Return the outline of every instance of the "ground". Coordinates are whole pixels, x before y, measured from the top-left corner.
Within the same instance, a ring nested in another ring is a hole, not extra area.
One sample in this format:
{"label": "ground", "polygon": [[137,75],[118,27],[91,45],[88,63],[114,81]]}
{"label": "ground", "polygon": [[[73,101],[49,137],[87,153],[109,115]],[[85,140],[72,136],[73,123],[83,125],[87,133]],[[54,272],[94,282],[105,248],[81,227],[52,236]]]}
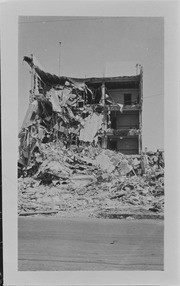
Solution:
{"label": "ground", "polygon": [[19,241],[18,245],[19,249],[19,262],[18,271],[33,271],[37,270],[50,271],[93,270],[102,271],[109,270],[163,270],[164,232],[164,225],[163,220],[142,219],[138,220],[130,218],[124,219],[110,219],[84,218],[80,217],[70,218],[58,216],[48,217],[37,216],[33,217],[19,217]]}

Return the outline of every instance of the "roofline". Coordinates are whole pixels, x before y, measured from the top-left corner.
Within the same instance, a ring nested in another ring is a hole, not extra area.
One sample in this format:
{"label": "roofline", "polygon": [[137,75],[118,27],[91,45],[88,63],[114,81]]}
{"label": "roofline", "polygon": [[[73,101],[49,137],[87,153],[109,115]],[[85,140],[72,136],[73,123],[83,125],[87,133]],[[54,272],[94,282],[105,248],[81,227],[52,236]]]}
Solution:
{"label": "roofline", "polygon": [[79,78],[63,76],[60,77],[54,74],[51,74],[44,71],[34,64],[32,59],[26,56],[25,55],[24,59],[30,66],[31,68],[34,67],[36,71],[40,76],[40,74],[44,75],[45,79],[47,77],[51,78],[51,80],[58,84],[59,83],[62,81],[66,81],[67,80],[78,83],[78,82],[81,83],[89,84],[102,83],[102,82],[106,83],[110,83],[128,82],[139,82],[140,80],[140,74],[131,76],[125,76],[107,77],[95,77],[83,78]]}
{"label": "roofline", "polygon": [[81,82],[82,81],[86,83],[87,84],[93,83],[112,82],[128,82],[130,81],[139,82],[140,78],[140,75],[136,75],[132,76],[124,76],[108,77],[97,77],[81,78],[73,78],[69,77],[69,79],[70,79]]}

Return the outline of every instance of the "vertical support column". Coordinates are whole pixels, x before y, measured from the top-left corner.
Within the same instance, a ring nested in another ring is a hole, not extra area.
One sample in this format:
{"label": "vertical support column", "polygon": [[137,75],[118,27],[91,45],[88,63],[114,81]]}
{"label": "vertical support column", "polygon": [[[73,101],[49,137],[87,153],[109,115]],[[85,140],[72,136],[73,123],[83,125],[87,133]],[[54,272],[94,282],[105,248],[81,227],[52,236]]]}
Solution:
{"label": "vertical support column", "polygon": [[107,148],[107,112],[105,104],[105,83],[103,82],[101,87],[102,97],[103,113],[103,124],[102,128],[103,132],[102,143],[102,148],[105,149]]}
{"label": "vertical support column", "polygon": [[138,135],[139,139],[138,137],[139,143],[139,151],[138,149],[140,155],[142,152],[142,110],[143,109],[139,110],[139,137]]}
{"label": "vertical support column", "polygon": [[148,165],[147,151],[147,147],[145,147],[145,152],[141,152],[141,166],[142,174],[146,174],[147,169]]}
{"label": "vertical support column", "polygon": [[144,67],[140,66],[140,99],[139,97],[140,102],[138,103],[140,103],[139,118],[139,132],[140,130],[139,139],[139,154],[143,153],[142,152],[142,113],[143,97],[143,68]]}

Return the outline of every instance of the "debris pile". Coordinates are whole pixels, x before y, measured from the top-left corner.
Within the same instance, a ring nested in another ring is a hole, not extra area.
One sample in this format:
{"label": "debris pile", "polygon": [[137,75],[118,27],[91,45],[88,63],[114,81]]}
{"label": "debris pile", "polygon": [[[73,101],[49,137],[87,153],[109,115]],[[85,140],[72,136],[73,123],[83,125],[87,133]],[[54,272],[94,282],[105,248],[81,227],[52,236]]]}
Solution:
{"label": "debris pile", "polygon": [[28,166],[31,160],[31,157],[40,143],[45,143],[55,141],[62,141],[66,148],[73,144],[79,145],[80,142],[89,142],[97,145],[98,141],[98,135],[101,134],[102,128],[102,115],[101,113],[102,109],[100,105],[88,105],[80,107],[79,103],[87,96],[90,91],[85,84],[80,87],[69,81],[65,81],[64,85],[57,86],[52,88],[48,91],[46,91],[46,96],[37,92],[34,96],[33,101],[29,106],[19,136],[19,165],[24,166]]}
{"label": "debris pile", "polygon": [[[123,109],[139,111],[143,102],[118,103],[112,99],[103,79],[99,81],[97,78],[81,79],[65,77],[59,77],[46,72],[37,65],[32,58],[24,57],[24,60],[31,66],[32,84],[30,94],[29,106],[19,134],[19,149],[18,172],[19,199],[18,204],[19,214],[56,212],[66,214],[84,213],[93,215],[111,210],[117,212],[126,207],[133,208],[146,208],[149,212],[159,213],[163,210],[164,198],[164,163],[163,152],[151,152],[140,155],[124,155],[119,152],[113,151],[107,148],[121,150],[119,146],[113,145],[110,139],[112,135],[121,139],[128,137],[129,139],[141,137],[141,130],[137,124],[115,126],[113,112],[123,113]],[[140,84],[142,74],[135,77],[135,82]],[[130,154],[137,153],[139,149],[127,149]],[[110,77],[108,83],[113,82]],[[114,78],[116,83],[119,78]],[[119,83],[122,83],[122,77]]]}
{"label": "debris pile", "polygon": [[[142,156],[138,155],[126,155],[110,150],[106,150],[90,145],[85,147],[72,145],[67,149],[58,142],[51,142],[44,144],[40,144],[34,155],[28,169],[19,177],[19,200],[18,204],[19,214],[33,213],[55,211],[61,214],[72,215],[80,213],[91,215],[97,215],[102,212],[106,213],[110,210],[114,212],[121,212],[125,207],[130,209],[134,208],[145,209],[151,212],[156,213],[163,212],[164,204],[164,162],[162,152],[148,153]],[[143,175],[143,168],[146,169]]]}
{"label": "debris pile", "polygon": [[[126,129],[116,126],[112,123],[113,119],[113,112],[119,113],[123,113],[123,110],[129,108],[126,103],[119,103],[114,100],[104,82],[104,78],[73,78],[62,76],[58,76],[45,72],[35,58],[25,56],[24,60],[31,68],[31,87],[29,99],[29,106],[24,119],[19,135],[19,174],[25,166],[29,168],[33,155],[41,143],[46,143],[59,141],[67,148],[72,145],[80,146],[84,147],[85,143],[95,146],[102,146],[110,149],[111,141],[108,135],[124,137],[136,137],[141,136],[141,132],[138,126],[126,126]],[[130,106],[139,110],[140,106],[136,99]],[[113,78],[107,78],[107,82],[113,82]],[[141,77],[135,76],[136,80],[139,81]],[[136,148],[129,151],[136,153]],[[118,78],[114,78],[116,83]],[[120,82],[123,78],[119,78]]]}

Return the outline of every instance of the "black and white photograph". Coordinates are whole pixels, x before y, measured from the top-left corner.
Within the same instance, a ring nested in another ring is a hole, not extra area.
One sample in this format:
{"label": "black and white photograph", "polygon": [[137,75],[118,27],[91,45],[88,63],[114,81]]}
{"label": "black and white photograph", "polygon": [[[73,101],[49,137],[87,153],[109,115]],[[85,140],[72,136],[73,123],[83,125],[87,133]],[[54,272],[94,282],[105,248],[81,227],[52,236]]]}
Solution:
{"label": "black and white photograph", "polygon": [[18,252],[19,270],[163,270],[164,227],[163,221],[164,213],[164,163],[163,116],[164,26],[163,18],[83,17],[19,17],[19,149],[18,172],[18,231]]}
{"label": "black and white photograph", "polygon": [[[46,2],[47,13],[38,6],[32,5],[15,11],[17,25],[16,30],[15,69],[11,67],[11,73],[8,79],[12,89],[11,75],[15,71],[15,96],[7,115],[7,108],[3,112],[4,120],[9,116],[15,127],[3,133],[7,143],[3,145],[8,155],[15,153],[9,167],[10,173],[3,176],[5,189],[10,187],[13,195],[5,214],[15,218],[11,232],[15,233],[16,241],[15,257],[12,261],[13,273],[22,278],[28,274],[35,279],[26,281],[27,285],[45,285],[43,281],[49,284],[48,273],[54,275],[53,285],[57,284],[57,274],[68,275],[67,282],[63,277],[59,284],[71,285],[68,279],[75,277],[76,285],[97,285],[100,280],[93,278],[78,280],[85,273],[93,277],[97,273],[105,273],[104,283],[113,284],[113,275],[118,277],[118,286],[126,280],[122,277],[134,275],[149,275],[146,284],[150,284],[156,276],[164,282],[167,269],[167,259],[170,252],[176,264],[178,249],[172,249],[177,244],[174,225],[169,226],[169,216],[170,204],[175,201],[173,215],[177,215],[176,208],[177,204],[176,195],[177,156],[176,152],[177,127],[172,125],[177,119],[177,109],[172,112],[174,106],[178,108],[176,93],[170,77],[170,68],[175,61],[176,46],[171,47],[168,43],[175,43],[175,37],[167,41],[171,25],[167,26],[168,3],[166,8],[149,14],[145,2],[141,13],[134,13],[128,10],[130,6],[121,1],[117,7],[125,9],[130,13],[86,13],[87,7],[96,7],[99,12],[103,6],[103,1],[83,8],[85,12],[67,12],[69,5],[63,4],[62,11],[55,12]],[[9,240],[5,226],[4,241]],[[10,43],[10,34],[4,32],[4,38],[8,38]],[[3,271],[7,273],[7,266],[12,264],[8,261]],[[73,7],[80,10],[80,1]],[[167,51],[171,48],[171,56],[167,57]],[[104,3],[106,12],[110,4]],[[10,132],[14,137],[14,141],[10,141]],[[171,238],[171,250],[167,246]],[[3,252],[5,257],[11,248]],[[11,168],[15,174],[10,177]],[[5,108],[6,99],[2,104]],[[172,9],[175,14],[175,4]],[[172,94],[167,94],[172,88]],[[131,282],[136,284],[138,279]]]}

